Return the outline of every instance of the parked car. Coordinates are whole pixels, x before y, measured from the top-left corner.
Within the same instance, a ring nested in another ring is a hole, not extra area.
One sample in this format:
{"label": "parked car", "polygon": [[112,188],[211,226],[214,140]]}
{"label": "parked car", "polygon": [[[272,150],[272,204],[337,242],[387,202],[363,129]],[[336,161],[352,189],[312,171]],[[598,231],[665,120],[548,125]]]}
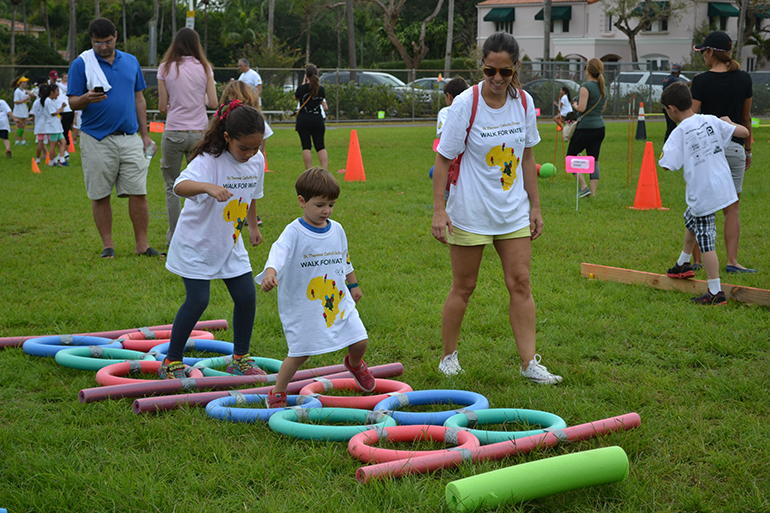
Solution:
{"label": "parked car", "polygon": [[[663,80],[671,74],[667,72],[625,71],[619,73],[614,81],[610,85],[612,91],[621,96],[628,96],[632,94],[638,94],[642,99],[650,98],[654,101],[659,101],[663,90]],[[679,80],[687,83],[690,79],[680,74]]]}
{"label": "parked car", "polygon": [[428,90],[435,90],[442,91],[448,80],[429,77],[430,78],[420,78],[406,84],[407,87],[411,87]]}
{"label": "parked car", "polygon": [[568,87],[572,98],[574,99],[579,90],[580,86],[577,82],[566,79],[537,79],[523,84],[522,88],[531,95],[536,106],[540,108],[544,111],[551,106],[552,102],[558,100],[560,90],[562,86]]}
{"label": "parked car", "polygon": [[[412,92],[412,88],[396,77],[390,74],[382,72],[360,71],[356,71],[356,83],[360,86],[386,86],[392,88],[399,101],[403,102],[410,98]],[[350,71],[341,71],[339,72],[329,72],[322,74],[319,78],[320,82],[325,85],[346,84],[350,82]],[[426,92],[417,92],[417,99],[430,102],[430,94]]]}

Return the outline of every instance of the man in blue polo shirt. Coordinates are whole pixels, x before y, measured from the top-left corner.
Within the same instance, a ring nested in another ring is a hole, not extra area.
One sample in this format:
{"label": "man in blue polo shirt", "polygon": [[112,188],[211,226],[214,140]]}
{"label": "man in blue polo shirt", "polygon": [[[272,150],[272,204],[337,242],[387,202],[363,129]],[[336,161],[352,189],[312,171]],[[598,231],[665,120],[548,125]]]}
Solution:
{"label": "man in blue polo shirt", "polygon": [[113,186],[118,197],[128,197],[129,213],[133,226],[135,238],[134,254],[157,257],[161,254],[149,246],[147,235],[149,222],[149,215],[146,188],[148,166],[143,150],[152,143],[147,131],[146,104],[143,91],[146,87],[139,63],[133,55],[116,50],[117,32],[113,23],[105,18],[98,18],[88,27],[93,49],[84,52],[70,64],[68,79],[68,94],[71,110],[81,110],[81,156],[87,195],[92,201],[92,214],[103,245],[101,258],[114,258],[115,252],[112,237],[112,210],[110,202]]}

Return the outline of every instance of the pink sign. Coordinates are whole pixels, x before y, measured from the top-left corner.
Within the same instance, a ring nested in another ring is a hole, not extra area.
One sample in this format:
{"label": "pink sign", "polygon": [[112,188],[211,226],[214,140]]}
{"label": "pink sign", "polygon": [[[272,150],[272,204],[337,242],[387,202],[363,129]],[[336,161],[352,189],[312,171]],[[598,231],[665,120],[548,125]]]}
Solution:
{"label": "pink sign", "polygon": [[567,156],[565,160],[565,170],[569,173],[593,173],[595,166],[595,160],[593,156]]}
{"label": "pink sign", "polygon": [[540,108],[536,108],[535,110],[536,116],[540,116],[541,115],[541,111]]}
{"label": "pink sign", "polygon": [[433,143],[433,151],[436,152],[439,144],[440,140],[439,138],[436,138]]}

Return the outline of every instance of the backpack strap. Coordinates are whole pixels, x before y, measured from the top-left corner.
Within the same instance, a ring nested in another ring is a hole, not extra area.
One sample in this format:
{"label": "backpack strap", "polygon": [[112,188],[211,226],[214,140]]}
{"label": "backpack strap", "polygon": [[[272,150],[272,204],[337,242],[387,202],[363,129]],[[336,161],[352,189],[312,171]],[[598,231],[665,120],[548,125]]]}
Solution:
{"label": "backpack strap", "polygon": [[469,121],[469,125],[466,134],[465,143],[467,146],[467,141],[470,131],[475,119],[478,106],[479,98],[479,88],[478,84],[475,84],[472,89],[473,89],[473,98],[471,116]]}
{"label": "backpack strap", "polygon": [[520,99],[522,105],[524,109],[525,117],[526,118],[528,104],[524,91],[521,89],[519,89]]}

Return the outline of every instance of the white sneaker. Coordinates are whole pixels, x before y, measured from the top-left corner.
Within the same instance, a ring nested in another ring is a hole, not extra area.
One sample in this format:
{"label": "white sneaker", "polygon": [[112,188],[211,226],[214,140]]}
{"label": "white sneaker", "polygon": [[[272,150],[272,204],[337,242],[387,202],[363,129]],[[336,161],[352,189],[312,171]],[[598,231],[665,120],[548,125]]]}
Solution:
{"label": "white sneaker", "polygon": [[530,361],[526,371],[520,369],[520,374],[533,382],[541,384],[556,384],[562,382],[563,378],[560,376],[550,373],[545,366],[540,364],[541,356],[537,353],[534,358]]}
{"label": "white sneaker", "polygon": [[457,351],[454,352],[442,358],[440,362],[438,367],[439,371],[450,377],[464,372],[460,366],[458,360]]}

